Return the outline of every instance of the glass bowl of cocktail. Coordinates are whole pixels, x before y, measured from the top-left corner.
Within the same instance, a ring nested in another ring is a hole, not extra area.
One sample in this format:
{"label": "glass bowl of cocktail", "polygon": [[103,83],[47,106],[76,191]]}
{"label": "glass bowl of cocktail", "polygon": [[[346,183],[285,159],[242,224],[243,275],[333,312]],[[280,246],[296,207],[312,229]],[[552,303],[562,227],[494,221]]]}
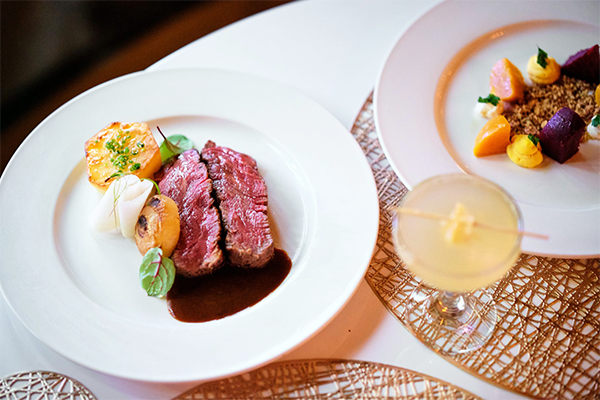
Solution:
{"label": "glass bowl of cocktail", "polygon": [[484,289],[504,277],[514,265],[520,254],[520,246],[523,233],[523,221],[521,213],[514,199],[498,185],[479,177],[466,174],[448,174],[430,178],[417,185],[405,195],[395,213],[393,221],[393,238],[396,251],[408,269],[422,281],[413,291],[405,308],[405,321],[416,336],[438,352],[446,354],[464,353],[480,348],[493,333],[499,311],[493,302],[493,294]]}

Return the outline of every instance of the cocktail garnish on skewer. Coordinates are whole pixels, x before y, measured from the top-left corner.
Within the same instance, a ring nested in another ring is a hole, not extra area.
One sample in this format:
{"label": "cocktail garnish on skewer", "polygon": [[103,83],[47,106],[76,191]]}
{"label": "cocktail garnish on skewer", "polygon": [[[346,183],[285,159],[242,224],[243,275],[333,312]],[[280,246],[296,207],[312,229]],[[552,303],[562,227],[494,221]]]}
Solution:
{"label": "cocktail garnish on skewer", "polygon": [[429,212],[411,208],[401,207],[397,207],[395,211],[402,214],[406,214],[419,217],[438,220],[446,224],[446,231],[445,240],[452,243],[466,240],[471,233],[473,228],[479,228],[508,233],[520,233],[524,236],[546,240],[550,239],[548,235],[506,228],[487,224],[479,222],[471,215],[467,213],[466,209],[462,203],[456,203],[454,208],[450,216]]}
{"label": "cocktail garnish on skewer", "polygon": [[445,226],[445,236],[444,238],[446,242],[451,243],[464,242],[470,237],[475,221],[475,217],[469,213],[463,203],[457,202],[454,207],[449,217],[443,223]]}

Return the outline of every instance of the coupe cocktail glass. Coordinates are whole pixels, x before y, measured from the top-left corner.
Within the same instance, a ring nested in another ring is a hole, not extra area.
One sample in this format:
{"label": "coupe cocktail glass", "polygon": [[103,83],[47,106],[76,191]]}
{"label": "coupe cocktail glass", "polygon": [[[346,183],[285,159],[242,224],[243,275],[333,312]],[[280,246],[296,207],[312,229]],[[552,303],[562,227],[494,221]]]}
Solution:
{"label": "coupe cocktail glass", "polygon": [[[449,174],[430,178],[417,185],[403,198],[400,209],[418,211],[414,213],[397,212],[394,218],[393,238],[396,250],[408,269],[423,281],[412,293],[405,309],[405,318],[408,326],[415,335],[436,351],[447,354],[462,353],[472,351],[484,345],[494,331],[499,312],[493,300],[493,295],[483,288],[501,279],[512,268],[520,254],[523,223],[521,213],[514,199],[498,185],[479,177],[465,174]],[[462,219],[449,219],[458,204],[465,209],[467,215]],[[426,215],[448,216],[448,220],[434,219]],[[466,221],[473,216],[475,224],[469,225]],[[449,232],[452,222],[457,230]]]}

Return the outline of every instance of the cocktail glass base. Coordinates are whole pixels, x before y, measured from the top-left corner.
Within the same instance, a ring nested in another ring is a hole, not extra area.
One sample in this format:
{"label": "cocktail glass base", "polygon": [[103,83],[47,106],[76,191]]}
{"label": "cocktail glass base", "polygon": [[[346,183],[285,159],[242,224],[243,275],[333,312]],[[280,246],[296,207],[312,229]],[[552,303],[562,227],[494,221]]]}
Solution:
{"label": "cocktail glass base", "polygon": [[455,294],[436,290],[421,284],[412,293],[406,305],[404,316],[407,326],[416,337],[435,351],[447,355],[454,355],[473,351],[483,346],[489,339],[493,332],[498,320],[498,312],[491,293],[484,289],[465,294]]}

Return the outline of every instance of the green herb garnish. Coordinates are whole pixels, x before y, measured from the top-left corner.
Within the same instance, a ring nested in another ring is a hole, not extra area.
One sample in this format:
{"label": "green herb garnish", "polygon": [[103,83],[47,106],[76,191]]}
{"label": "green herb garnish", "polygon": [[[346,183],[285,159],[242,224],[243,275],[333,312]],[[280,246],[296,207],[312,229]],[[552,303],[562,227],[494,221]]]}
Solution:
{"label": "green herb garnish", "polygon": [[[119,130],[117,134],[105,143],[104,147],[111,152],[110,162],[117,169],[118,173],[123,173],[129,164],[134,162],[131,157],[138,155],[140,151],[143,151],[143,142],[141,147],[140,145],[141,141],[136,143],[140,150],[131,150],[127,143],[131,136],[129,131],[124,132]],[[136,169],[130,169],[130,171],[134,171]]]}
{"label": "green herb garnish", "polygon": [[[116,180],[112,186],[113,190],[113,204],[112,209],[109,215],[114,215],[114,221],[115,227],[119,226],[118,223],[117,208],[117,204],[121,196],[124,192],[128,185],[121,180],[122,174],[119,174],[119,179]],[[115,175],[117,174],[112,174]]]}
{"label": "green herb garnish", "polygon": [[172,261],[168,258],[163,256],[162,251],[158,246],[147,251],[143,258],[139,271],[139,278],[142,288],[146,291],[149,296],[160,297],[165,296],[172,286],[174,282],[176,270]]}
{"label": "green herb garnish", "polygon": [[538,49],[537,62],[541,67],[545,69],[547,66],[547,62],[548,54],[544,51],[538,46]]}
{"label": "green herb garnish", "polygon": [[157,129],[163,138],[164,140],[160,147],[161,159],[163,163],[175,155],[180,154],[187,150],[194,149],[194,143],[186,137],[182,135],[173,135],[166,137],[157,125]]}
{"label": "green herb garnish", "polygon": [[594,127],[598,127],[600,124],[600,114],[595,115],[591,121],[591,125]]}
{"label": "green herb garnish", "polygon": [[106,182],[111,179],[113,178],[122,176],[124,174],[121,172],[116,172],[114,173],[105,180],[105,182]]}
{"label": "green herb garnish", "polygon": [[161,193],[160,189],[158,185],[154,180],[148,178],[144,178],[141,180],[146,180],[152,182],[156,190],[157,194],[158,195],[162,194]]}
{"label": "green herb garnish", "polygon": [[537,146],[539,142],[539,138],[533,135],[530,134],[527,136],[530,141],[533,142],[534,145]]}
{"label": "green herb garnish", "polygon": [[490,93],[486,98],[478,97],[478,102],[481,103],[489,103],[495,106],[497,106],[500,100],[500,98]]}

